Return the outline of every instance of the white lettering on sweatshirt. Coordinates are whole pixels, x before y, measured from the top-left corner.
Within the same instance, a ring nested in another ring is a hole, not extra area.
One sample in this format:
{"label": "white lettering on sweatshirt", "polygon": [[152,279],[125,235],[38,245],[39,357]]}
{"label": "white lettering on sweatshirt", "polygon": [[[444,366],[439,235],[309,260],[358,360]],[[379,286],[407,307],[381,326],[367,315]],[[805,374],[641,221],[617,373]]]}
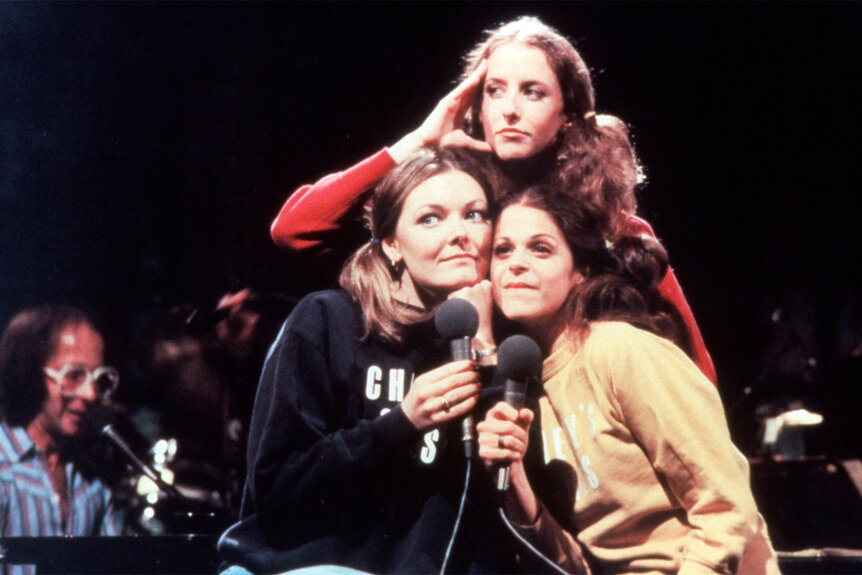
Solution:
{"label": "white lettering on sweatshirt", "polygon": [[[572,459],[571,464],[578,477],[576,498],[579,502],[586,493],[588,487],[593,490],[598,489],[600,482],[599,478],[592,466],[591,461],[588,455],[577,455],[581,445],[579,438],[586,437],[595,441],[597,436],[597,428],[595,420],[596,406],[591,403],[587,405],[581,404],[577,405],[577,411],[587,417],[579,417],[577,413],[571,413],[563,418],[564,426],[557,426],[542,430],[542,442],[545,464],[550,463],[553,459],[568,462]],[[568,437],[569,449],[566,449],[566,437]]]}
{"label": "white lettering on sweatshirt", "polygon": [[388,397],[390,401],[400,402],[404,396],[405,369],[390,369],[389,374],[389,380]]}
{"label": "white lettering on sweatshirt", "polygon": [[371,366],[367,369],[365,392],[366,398],[373,400],[379,399],[381,394],[382,368],[376,366]]}
{"label": "white lettering on sweatshirt", "polygon": [[[387,400],[394,402],[401,402],[405,394],[405,387],[406,371],[402,368],[391,368],[386,382]],[[373,365],[367,369],[365,387],[365,397],[370,400],[377,400],[381,398],[383,389],[383,369]],[[435,461],[438,451],[437,447],[440,437],[440,432],[437,428],[424,434],[420,455],[420,460],[427,465]],[[380,412],[382,416],[391,411],[391,407],[383,407]]]}
{"label": "white lettering on sweatshirt", "polygon": [[[399,402],[403,400],[405,389],[405,379],[406,373],[404,368],[394,368],[389,370],[388,377],[386,384],[387,394],[388,401]],[[381,398],[383,387],[383,369],[375,365],[371,365],[367,370],[365,386],[365,397],[370,400],[377,400]]]}
{"label": "white lettering on sweatshirt", "polygon": [[435,429],[425,434],[424,439],[424,445],[421,450],[420,459],[423,463],[430,464],[434,462],[437,452],[437,441],[439,440],[440,434],[439,430]]}

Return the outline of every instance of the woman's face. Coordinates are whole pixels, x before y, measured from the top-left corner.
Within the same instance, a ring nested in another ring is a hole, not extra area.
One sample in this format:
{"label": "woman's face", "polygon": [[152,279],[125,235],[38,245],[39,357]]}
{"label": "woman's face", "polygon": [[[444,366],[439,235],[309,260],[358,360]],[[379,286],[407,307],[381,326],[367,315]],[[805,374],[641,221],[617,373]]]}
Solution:
{"label": "woman's face", "polygon": [[499,219],[494,239],[491,272],[495,301],[505,316],[523,325],[531,336],[554,337],[558,315],[572,289],[582,278],[575,270],[573,256],[559,228],[547,212],[520,204],[516,204],[505,208]]}
{"label": "woman's face", "polygon": [[564,114],[564,103],[559,82],[544,53],[541,49],[519,42],[512,42],[495,47],[488,59],[488,69],[485,77],[480,118],[486,140],[501,160],[525,159],[536,155],[554,142],[562,126],[567,120]]}
{"label": "woman's face", "polygon": [[[392,262],[404,262],[406,270],[402,279],[402,288],[406,282],[413,285],[405,294],[408,303],[419,305],[438,303],[454,290],[474,284],[487,276],[489,265],[492,230],[488,215],[488,204],[484,190],[475,179],[463,172],[451,170],[428,178],[411,191],[405,199],[393,236],[382,241],[383,251]],[[431,301],[422,301],[418,294],[431,296]]]}

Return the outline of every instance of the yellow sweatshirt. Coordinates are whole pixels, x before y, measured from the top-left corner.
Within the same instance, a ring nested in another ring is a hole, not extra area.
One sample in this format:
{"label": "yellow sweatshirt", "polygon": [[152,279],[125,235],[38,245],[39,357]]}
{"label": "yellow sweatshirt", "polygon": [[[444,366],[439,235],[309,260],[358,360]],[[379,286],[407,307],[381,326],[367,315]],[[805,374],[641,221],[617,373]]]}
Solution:
{"label": "yellow sweatshirt", "polygon": [[[573,534],[600,562],[603,571],[611,573],[736,573],[751,575],[779,573],[777,560],[751,492],[747,459],[732,445],[719,394],[688,357],[669,341],[623,322],[596,322],[583,342],[566,344],[546,359],[543,366],[544,396],[540,398],[542,438],[546,464],[568,466],[577,477],[575,493],[562,494],[575,500],[574,509],[554,511],[572,517],[578,532]],[[524,531],[547,549],[558,547],[568,534],[551,532],[562,528],[543,511],[537,523]]]}

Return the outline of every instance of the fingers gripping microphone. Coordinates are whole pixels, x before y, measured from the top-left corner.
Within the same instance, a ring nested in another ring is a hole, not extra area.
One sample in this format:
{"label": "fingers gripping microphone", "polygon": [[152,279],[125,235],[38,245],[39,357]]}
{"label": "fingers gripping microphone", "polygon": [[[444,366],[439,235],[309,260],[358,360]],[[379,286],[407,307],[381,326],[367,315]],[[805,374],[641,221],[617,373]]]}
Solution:
{"label": "fingers gripping microphone", "polygon": [[[450,299],[440,305],[435,316],[435,325],[437,330],[442,337],[450,341],[450,354],[453,361],[472,359],[471,341],[477,332],[479,323],[478,313],[474,306],[465,300],[457,299]],[[462,440],[464,444],[466,457],[471,459],[474,449],[475,441],[473,415],[467,414],[462,422]]]}
{"label": "fingers gripping microphone", "polygon": [[[523,407],[530,379],[538,377],[542,363],[542,353],[537,344],[529,337],[522,335],[513,335],[502,342],[497,351],[498,364],[497,369],[504,378],[504,401],[516,409]],[[508,487],[509,481],[509,466],[498,469],[497,489],[504,492]]]}

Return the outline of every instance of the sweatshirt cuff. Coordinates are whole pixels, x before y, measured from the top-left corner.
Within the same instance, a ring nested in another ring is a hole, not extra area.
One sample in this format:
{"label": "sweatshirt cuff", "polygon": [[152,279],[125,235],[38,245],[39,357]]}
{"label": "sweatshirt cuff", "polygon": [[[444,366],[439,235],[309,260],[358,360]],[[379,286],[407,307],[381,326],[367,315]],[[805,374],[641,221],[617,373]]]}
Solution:
{"label": "sweatshirt cuff", "polygon": [[411,443],[421,437],[422,433],[416,428],[403,411],[400,405],[396,405],[392,410],[381,416],[376,420],[379,443],[382,449],[387,450]]}
{"label": "sweatshirt cuff", "polygon": [[518,530],[527,533],[534,533],[538,531],[541,526],[543,518],[545,514],[545,507],[541,501],[537,501],[537,511],[536,518],[530,523],[525,524],[513,522],[512,523]]}

